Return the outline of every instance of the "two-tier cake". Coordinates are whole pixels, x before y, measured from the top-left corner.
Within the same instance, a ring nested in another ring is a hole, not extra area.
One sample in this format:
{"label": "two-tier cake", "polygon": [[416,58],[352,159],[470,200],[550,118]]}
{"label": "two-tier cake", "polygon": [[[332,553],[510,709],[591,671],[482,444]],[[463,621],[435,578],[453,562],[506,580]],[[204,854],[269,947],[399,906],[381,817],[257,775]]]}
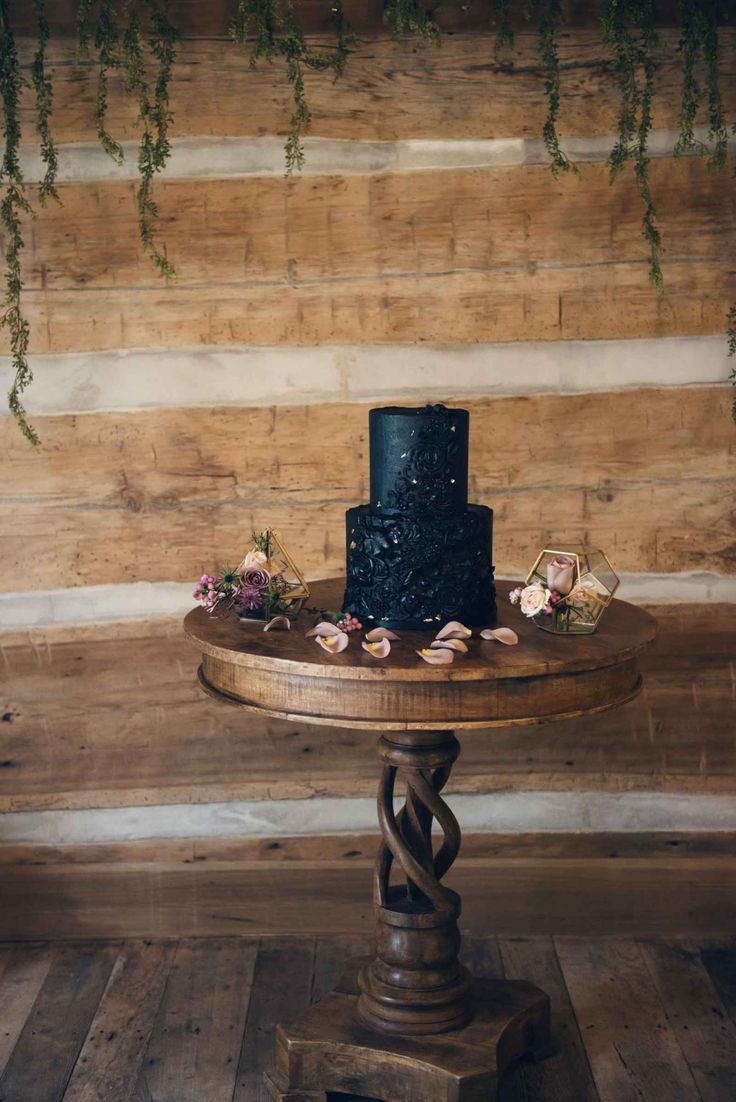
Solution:
{"label": "two-tier cake", "polygon": [[349,509],[346,514],[347,536],[347,586],[343,606],[362,621],[393,628],[435,628],[453,618],[471,627],[492,622],[496,614],[492,559],[492,509],[467,503],[469,414],[466,410],[429,405],[420,408],[387,407],[370,410],[370,504]]}

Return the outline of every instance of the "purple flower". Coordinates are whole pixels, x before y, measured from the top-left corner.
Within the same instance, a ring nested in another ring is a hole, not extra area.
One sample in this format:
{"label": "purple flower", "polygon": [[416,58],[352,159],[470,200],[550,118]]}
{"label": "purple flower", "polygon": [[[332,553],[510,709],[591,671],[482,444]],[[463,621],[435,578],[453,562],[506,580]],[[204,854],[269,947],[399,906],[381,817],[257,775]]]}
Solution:
{"label": "purple flower", "polygon": [[241,590],[239,599],[242,606],[245,610],[252,611],[260,607],[262,603],[262,590],[255,586],[249,585],[244,585]]}
{"label": "purple flower", "polygon": [[242,582],[244,589],[264,590],[271,580],[271,575],[267,570],[259,568],[249,568],[244,571],[242,575]]}

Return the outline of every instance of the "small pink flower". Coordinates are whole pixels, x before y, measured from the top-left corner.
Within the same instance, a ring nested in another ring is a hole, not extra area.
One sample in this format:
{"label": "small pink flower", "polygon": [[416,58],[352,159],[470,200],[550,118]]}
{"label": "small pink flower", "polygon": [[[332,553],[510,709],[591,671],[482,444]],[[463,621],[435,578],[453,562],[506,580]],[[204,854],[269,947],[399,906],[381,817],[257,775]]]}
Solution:
{"label": "small pink flower", "polygon": [[509,592],[509,600],[512,605],[518,604],[521,597],[522,590],[522,586],[517,586]]}

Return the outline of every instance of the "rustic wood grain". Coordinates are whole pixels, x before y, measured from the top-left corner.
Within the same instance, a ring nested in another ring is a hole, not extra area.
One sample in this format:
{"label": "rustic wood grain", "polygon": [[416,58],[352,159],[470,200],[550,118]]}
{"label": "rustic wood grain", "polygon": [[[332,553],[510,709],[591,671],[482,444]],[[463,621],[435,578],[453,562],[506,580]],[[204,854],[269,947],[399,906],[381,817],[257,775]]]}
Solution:
{"label": "rustic wood grain", "polygon": [[[289,934],[298,928],[303,934],[372,932],[374,923],[370,903],[370,870],[366,861],[353,863],[352,859],[212,864],[208,862],[136,863],[134,845],[128,853],[130,863],[39,865],[29,864],[3,868],[3,908],[0,914],[0,938],[23,940],[50,938],[118,937],[243,936]],[[461,861],[452,870],[449,885],[463,893],[462,929],[479,933],[491,930],[505,936],[552,933],[583,935],[606,931],[620,935],[722,935],[736,926],[736,862],[732,856],[662,857],[658,859],[531,856]],[[66,909],[60,914],[58,900],[63,893]]]}
{"label": "rustic wood grain", "polygon": [[232,1102],[269,1102],[269,1096],[263,1084],[263,1072],[273,1067],[275,1026],[279,1023],[290,1020],[309,1005],[311,997],[315,955],[315,944],[313,939],[286,937],[261,942],[256,965],[253,996],[250,1002]]}
{"label": "rustic wood grain", "polygon": [[132,1099],[136,1102],[189,1102],[231,1102],[242,1036],[251,993],[258,943],[237,939],[185,941],[179,944]]}
{"label": "rustic wood grain", "polygon": [[[2,651],[0,710],[0,809],[8,811],[250,799],[373,795],[373,746],[371,738],[347,728],[331,731],[315,726],[293,726],[219,707],[199,693],[194,680],[196,654],[182,638],[150,636],[146,621],[138,627],[144,637],[8,647]],[[465,738],[462,761],[451,777],[448,791],[537,790],[735,792],[736,780],[732,735],[736,718],[732,662],[735,608],[708,606],[654,607],[661,632],[650,653],[642,657],[646,688],[637,700],[614,713],[557,723],[553,740],[545,729],[496,729],[492,742],[480,733]],[[336,739],[345,750],[340,759],[330,752]]]}
{"label": "rustic wood grain", "polygon": [[666,289],[657,296],[648,281],[644,258],[631,262],[614,262],[599,271],[605,282],[594,280],[595,269],[570,267],[517,269],[512,266],[494,273],[401,274],[371,279],[351,279],[326,287],[289,281],[263,286],[186,287],[179,284],[164,287],[150,268],[145,288],[25,292],[24,307],[32,328],[31,342],[34,353],[127,348],[172,348],[180,345],[261,343],[267,333],[269,344],[378,343],[436,341],[494,341],[627,338],[715,334],[723,332],[723,319],[734,296],[734,278],[731,263],[716,258],[698,262],[678,259],[664,261]]}
{"label": "rustic wood grain", "polygon": [[[204,7],[199,0],[171,0],[169,12],[173,22],[185,36],[227,38],[232,18],[232,6],[228,0],[212,0]],[[472,29],[486,30],[490,24],[487,6],[477,3],[460,4],[439,8],[438,16],[443,30],[450,32]],[[353,29],[360,33],[386,31],[383,0],[346,0],[344,7],[346,17]],[[305,32],[324,32],[331,27],[330,7],[319,0],[300,0],[300,22]],[[565,25],[573,27],[598,26],[598,12],[587,0],[562,0],[561,13]],[[53,33],[73,36],[77,8],[75,0],[56,0],[48,17]],[[35,32],[35,24],[31,10],[26,5],[13,0],[13,26],[17,34],[29,34]],[[678,26],[678,0],[664,0],[657,8],[657,25]],[[528,19],[523,10],[512,7],[510,13],[511,25],[518,30],[528,27]],[[415,48],[431,48],[413,36],[407,36]]]}
{"label": "rustic wood grain", "polygon": [[[599,1042],[596,1029],[580,1031],[549,939],[517,937],[500,941],[507,974],[522,977],[550,990],[554,1005],[558,1051],[540,1064],[519,1067],[506,1078],[499,1098],[505,1102],[598,1102],[592,1086],[584,1077],[587,1057],[585,1047],[594,1052]],[[704,989],[700,978],[693,989],[693,968],[697,965],[698,951],[710,962],[713,983],[723,992],[733,988],[733,939],[692,942],[647,941],[646,949],[666,962],[667,997],[677,1005],[676,1026],[681,1043],[691,1028],[706,1054],[717,1050],[723,1024],[717,1015],[702,1013],[708,1009],[699,999]],[[289,965],[299,958],[303,963],[298,975],[300,1002],[318,997],[332,985],[343,958],[362,947],[353,937],[317,937],[313,969],[311,963],[314,942],[311,938],[271,940],[264,946],[269,952],[268,966],[256,972],[252,1003],[261,999],[257,1019],[269,1032],[278,1009],[278,992]],[[597,1001],[597,1016],[619,1013],[618,979],[629,982],[628,953],[623,953],[620,967],[614,957],[606,960],[613,983],[602,983],[596,971],[587,997]],[[84,1068],[85,1076],[105,1082],[109,1047],[85,1044],[63,1102],[74,1102],[73,1088]],[[32,973],[42,955],[50,961],[53,945],[40,948],[28,946],[0,947],[0,952],[13,955],[17,967]],[[145,983],[128,987],[129,1009],[139,1023],[150,1011],[151,986]],[[581,1069],[583,1077],[573,1081],[572,1093],[555,1093],[556,1070],[566,1063]],[[181,1008],[195,1021],[202,1011],[197,996],[200,989],[195,984],[182,994]],[[90,1036],[109,1010],[115,986],[115,972],[102,994]],[[63,1040],[66,1027],[63,1012],[50,1022],[49,1043]],[[142,945],[128,943],[120,946],[118,960],[138,958],[142,962]],[[158,959],[176,947],[172,944],[153,943],[148,949],[149,960]],[[581,940],[594,964],[601,949],[601,943],[590,937]],[[496,947],[494,938],[474,938],[479,956],[483,945]],[[204,1099],[205,1080],[196,1077],[191,1089]],[[256,1064],[243,1060],[243,1070],[256,1081]],[[201,983],[206,984],[207,955],[200,955]],[[645,1033],[626,1040],[630,1046],[648,1041]],[[21,1014],[20,1029],[24,1025],[32,1004],[28,1002]],[[246,957],[249,950],[249,942],[234,941]],[[267,982],[262,999],[259,995],[260,976]],[[116,1094],[113,1102],[127,1102],[128,1094]],[[138,1046],[138,1057],[142,1059],[145,1049],[145,1037]],[[266,1058],[269,1038],[262,1037],[263,1053]],[[343,1095],[339,1102],[356,1102],[354,1096]],[[493,951],[491,973],[499,968]],[[182,1080],[174,1085],[186,1091],[189,1086]],[[24,1098],[24,1102],[37,1102],[35,1093]],[[129,1048],[132,1056],[137,1044],[133,1036]],[[670,968],[674,954],[678,954],[676,968]],[[116,1014],[111,1026],[122,1025]],[[117,970],[117,984],[125,975]],[[660,1098],[657,1093],[645,1097]]]}
{"label": "rustic wood grain", "polygon": [[[633,176],[627,173],[612,187],[605,164],[589,164],[583,182],[568,176],[556,181],[543,165],[292,178],[262,178],[161,181],[156,194],[168,255],[177,270],[177,287],[208,286],[213,297],[219,285],[255,292],[262,285],[301,285],[328,299],[331,288],[346,280],[371,282],[409,276],[425,280],[453,273],[460,285],[464,275],[484,274],[502,284],[510,268],[531,288],[538,269],[571,268],[592,292],[612,287],[604,275],[609,265],[644,261],[646,254],[641,242],[641,218]],[[37,223],[24,260],[27,290],[70,291],[133,289],[155,283],[149,261],[139,249],[133,181],[59,184],[62,205],[52,205]],[[728,260],[734,251],[736,202],[726,176],[709,171],[699,158],[656,159],[649,170],[663,233],[671,237],[670,257],[696,265]],[[103,252],[93,231],[104,224],[106,240]]]}
{"label": "rustic wood grain", "polygon": [[0,980],[0,1076],[5,1069],[51,965],[53,952],[50,946],[14,948],[4,950],[4,965]]}
{"label": "rustic wood grain", "polygon": [[730,1102],[736,1095],[736,1029],[730,1020],[713,983],[699,957],[697,944],[647,941],[639,944],[647,968],[656,986],[670,1025],[677,1038],[699,1090],[703,1102]]}
{"label": "rustic wood grain", "polygon": [[115,946],[86,945],[79,947],[60,947],[56,949],[50,967],[0,1080],[0,1097],[6,1102],[61,1102],[73,1068],[106,985],[117,954]]}
{"label": "rustic wood grain", "polygon": [[553,941],[550,937],[539,936],[531,938],[505,938],[500,940],[499,946],[505,976],[509,979],[525,979],[533,976],[535,981],[550,997],[552,1005],[552,1052],[548,1058],[535,1064],[522,1065],[515,1073],[515,1080],[501,1096],[500,1102],[509,1102],[516,1098],[539,1102],[598,1102],[598,1095],[593,1081],[584,1046],[557,957]]}
{"label": "rustic wood grain", "polygon": [[[440,49],[413,48],[387,37],[357,40],[341,80],[334,85],[330,74],[305,73],[305,92],[313,114],[309,135],[344,139],[383,140],[427,138],[539,138],[547,111],[536,34],[522,31],[504,63],[494,61],[494,35],[457,33],[444,39]],[[207,135],[250,136],[285,133],[292,108],[289,86],[280,62],[249,67],[244,51],[231,42],[200,39],[181,43],[170,87],[170,101],[174,116],[171,132],[174,137]],[[559,56],[563,75],[559,128],[564,137],[616,133],[619,103],[617,86],[598,30],[564,30],[559,39]],[[67,39],[52,39],[46,67],[54,86],[54,134],[57,142],[97,142],[93,113],[97,70],[93,63],[77,64],[75,46]],[[664,30],[657,54],[658,70],[652,122],[655,128],[678,127],[681,73],[676,48],[680,33]],[[123,78],[114,72],[109,79],[108,127],[118,140],[134,140],[138,134],[135,102],[124,90]],[[729,46],[734,32],[722,29],[721,78],[727,118],[736,112],[736,73]],[[36,124],[32,90],[25,89],[21,122],[29,129]],[[33,44],[24,42],[20,58],[29,65]]]}
{"label": "rustic wood grain", "polygon": [[736,937],[725,938],[719,942],[703,945],[701,949],[701,958],[719,994],[721,1000],[728,1012],[731,1020],[736,1026]]}
{"label": "rustic wood grain", "polygon": [[136,1082],[149,1039],[161,1002],[175,950],[174,942],[127,942],[120,951],[64,1095],[64,1102],[98,1102],[108,1099],[118,1102],[129,1102]]}
{"label": "rustic wood grain", "polygon": [[592,1071],[601,1102],[632,1102],[636,1099],[661,1097],[676,1102],[698,1102],[701,1096],[660,1001],[656,988],[646,971],[637,943],[603,938],[597,941],[558,938],[556,942],[559,959],[581,1032],[584,1037]]}
{"label": "rustic wood grain", "polygon": [[[418,659],[416,651],[426,643],[427,633],[406,630],[392,648],[391,662],[378,666],[364,650],[353,647],[325,661],[324,653],[303,631],[320,618],[303,610],[291,631],[280,637],[252,624],[246,632],[236,617],[212,618],[201,608],[193,609],[184,620],[185,634],[202,655],[199,677],[203,689],[215,698],[253,711],[294,721],[371,730],[461,729],[513,724],[532,725],[616,707],[634,698],[642,688],[637,656],[656,636],[656,622],[645,610],[615,599],[607,611],[605,624],[594,634],[578,638],[572,651],[569,639],[541,634],[534,624],[514,619],[521,645],[499,651],[496,643],[477,639],[452,667],[432,668]],[[344,577],[312,584],[310,598],[318,608],[336,608],[344,590]],[[502,625],[513,619],[507,600],[511,582],[497,583]]]}
{"label": "rustic wood grain", "polygon": [[[344,509],[368,498],[367,409],[365,405],[337,403],[302,407],[159,411],[36,418],[44,442],[39,450],[29,449],[10,418],[0,419],[3,489],[0,505],[0,552],[5,563],[0,588],[14,590],[142,580],[191,580],[225,559],[238,559],[252,530],[273,524],[310,578],[343,569],[345,550]],[[735,466],[727,387],[698,387],[579,395],[481,399],[466,402],[472,417],[469,500],[494,506],[494,559],[499,573],[524,573],[548,539],[595,543],[606,550],[619,570],[677,571],[690,569],[732,573],[736,556],[731,518]],[[547,503],[553,493],[557,518],[551,526]],[[335,443],[327,453],[322,444],[327,437]],[[289,460],[298,441],[299,461]]]}
{"label": "rustic wood grain", "polygon": [[[584,184],[570,175],[555,182],[545,165],[367,175],[162,182],[156,190],[167,252],[178,271],[177,282],[167,287],[158,280],[139,245],[132,182],[59,185],[64,207],[49,208],[26,232],[29,246],[23,256],[33,352],[187,344],[260,343],[267,331],[270,343],[302,344],[456,339],[460,341],[654,336],[718,332],[734,285],[728,262],[733,252],[734,199],[724,175],[709,173],[699,159],[653,161],[651,175],[662,231],[672,245],[665,259],[665,293],[658,298],[647,283],[640,207],[632,175],[624,173],[612,190],[605,165],[588,165]],[[98,231],[104,225],[106,246],[99,249]]]}

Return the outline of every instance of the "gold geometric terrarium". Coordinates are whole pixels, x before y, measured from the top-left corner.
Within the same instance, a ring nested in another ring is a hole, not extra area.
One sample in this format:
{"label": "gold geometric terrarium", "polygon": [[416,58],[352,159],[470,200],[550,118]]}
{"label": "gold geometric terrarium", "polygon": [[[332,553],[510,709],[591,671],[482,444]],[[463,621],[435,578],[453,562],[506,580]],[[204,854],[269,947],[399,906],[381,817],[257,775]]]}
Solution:
{"label": "gold geometric terrarium", "polygon": [[291,619],[295,618],[310,593],[308,584],[275,530],[269,528],[259,534],[254,533],[252,546],[238,568],[244,584],[242,592],[246,595],[249,577],[256,579],[256,573],[265,571],[268,577],[267,584],[254,591],[251,601],[243,604],[239,612],[240,619],[258,622],[267,622],[277,615],[284,615]]}
{"label": "gold geometric terrarium", "polygon": [[620,583],[619,579],[606,555],[600,550],[572,550],[560,551],[545,549],[539,555],[527,577],[526,584],[539,583],[551,593],[547,606],[549,612],[541,611],[531,618],[540,629],[555,633],[588,634],[594,632],[603,613],[610,603]]}

